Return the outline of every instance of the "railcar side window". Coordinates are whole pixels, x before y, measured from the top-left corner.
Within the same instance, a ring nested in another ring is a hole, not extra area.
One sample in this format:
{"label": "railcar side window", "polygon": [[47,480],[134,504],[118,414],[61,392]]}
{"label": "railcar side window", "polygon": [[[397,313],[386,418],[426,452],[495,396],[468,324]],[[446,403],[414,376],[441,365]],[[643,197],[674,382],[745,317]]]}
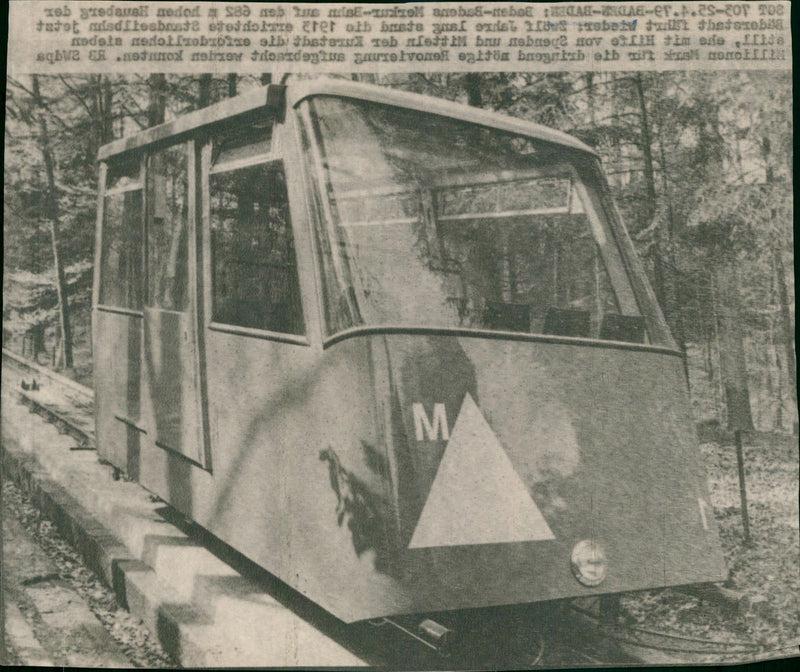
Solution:
{"label": "railcar side window", "polygon": [[100,293],[99,304],[136,310],[142,308],[142,185],[140,177],[140,164],[137,158],[123,163],[109,164],[103,206],[103,221],[101,255]]}
{"label": "railcar side window", "polygon": [[243,166],[238,162],[213,166],[209,181],[212,259],[212,312],[214,321],[231,325],[297,335],[305,333],[299,286],[298,274],[284,173],[280,162],[274,162]]}
{"label": "railcar side window", "polygon": [[185,145],[178,145],[150,155],[148,169],[147,263],[147,305],[165,310],[187,311],[189,303],[188,270],[188,199],[187,150]]}

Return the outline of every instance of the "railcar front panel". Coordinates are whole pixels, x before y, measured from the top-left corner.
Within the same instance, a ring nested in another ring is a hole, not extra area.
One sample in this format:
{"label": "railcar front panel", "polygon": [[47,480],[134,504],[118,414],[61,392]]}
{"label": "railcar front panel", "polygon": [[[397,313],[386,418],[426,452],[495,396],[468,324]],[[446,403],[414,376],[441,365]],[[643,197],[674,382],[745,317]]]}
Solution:
{"label": "railcar front panel", "polygon": [[[695,451],[680,357],[662,353],[555,343],[509,342],[447,336],[373,336],[349,339],[331,347],[320,362],[292,351],[293,345],[252,342],[221,335],[209,340],[211,389],[230,389],[233,393],[211,397],[216,452],[214,480],[194,478],[196,470],[178,470],[165,451],[146,450],[143,480],[184,507],[202,525],[346,621],[392,614],[545,600],[725,579],[725,572],[701,465]],[[607,560],[607,577],[595,588],[577,582],[570,563],[574,546],[588,539],[601,545]]]}

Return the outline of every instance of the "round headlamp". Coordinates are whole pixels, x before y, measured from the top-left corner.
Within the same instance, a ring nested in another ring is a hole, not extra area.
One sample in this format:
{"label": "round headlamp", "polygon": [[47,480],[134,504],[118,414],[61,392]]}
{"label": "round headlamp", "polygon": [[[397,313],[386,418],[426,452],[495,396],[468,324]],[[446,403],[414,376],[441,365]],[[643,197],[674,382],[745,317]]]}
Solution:
{"label": "round headlamp", "polygon": [[597,586],[606,578],[607,570],[607,561],[605,552],[601,545],[594,540],[582,540],[576,544],[572,551],[570,564],[573,574],[580,583],[589,587]]}

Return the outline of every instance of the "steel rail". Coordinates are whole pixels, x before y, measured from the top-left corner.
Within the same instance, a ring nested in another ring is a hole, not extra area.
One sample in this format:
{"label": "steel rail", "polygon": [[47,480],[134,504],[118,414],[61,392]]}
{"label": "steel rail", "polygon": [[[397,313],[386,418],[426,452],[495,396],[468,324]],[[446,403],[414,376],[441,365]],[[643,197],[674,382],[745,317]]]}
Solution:
{"label": "steel rail", "polygon": [[93,403],[94,399],[94,391],[89,387],[83,385],[69,378],[36,363],[6,348],[2,348],[3,359],[12,361],[18,368],[22,368],[51,380],[59,385],[66,386],[80,395],[85,397],[89,403]]}
{"label": "steel rail", "polygon": [[[739,655],[753,655],[762,652],[762,648],[753,642],[739,641],[719,641],[650,630],[631,626],[608,625],[602,623],[595,614],[573,604],[569,604],[570,609],[595,623],[597,628],[602,631],[604,635],[617,642],[641,648],[645,648],[670,653],[680,653],[694,655],[711,655],[716,654]],[[643,641],[636,636],[646,636],[656,641]],[[687,642],[686,646],[679,646],[679,642]]]}
{"label": "steel rail", "polygon": [[28,374],[38,376],[40,380],[47,380],[55,387],[68,393],[63,405],[56,405],[46,399],[37,398],[36,390],[15,389],[22,402],[31,410],[44,418],[48,423],[52,424],[61,432],[72,436],[80,444],[74,449],[87,449],[96,447],[94,432],[86,428],[86,424],[81,424],[78,420],[90,421],[94,404],[94,395],[91,389],[55,372],[49,370],[4,348],[2,351],[4,364],[24,375]]}

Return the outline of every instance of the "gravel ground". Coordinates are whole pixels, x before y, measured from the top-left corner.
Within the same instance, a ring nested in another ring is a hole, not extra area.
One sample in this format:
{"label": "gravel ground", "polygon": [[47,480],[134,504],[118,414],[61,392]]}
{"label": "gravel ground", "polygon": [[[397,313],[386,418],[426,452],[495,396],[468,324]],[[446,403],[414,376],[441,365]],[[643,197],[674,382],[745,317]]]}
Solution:
{"label": "gravel ground", "polygon": [[76,551],[60,537],[53,523],[42,516],[29,500],[24,492],[11,481],[4,479],[2,486],[2,498],[3,516],[14,516],[32,536],[57,567],[57,574],[88,603],[89,607],[120,647],[127,658],[139,667],[150,668],[177,667],[176,662],[169,657],[151,636],[139,619],[133,617],[117,603],[114,595],[92,571],[85,567]]}
{"label": "gravel ground", "polygon": [[[798,453],[796,441],[788,437],[770,438],[761,436],[745,447],[745,474],[752,541],[750,545],[744,544],[735,446],[706,443],[701,446],[707,467],[710,492],[725,557],[730,574],[728,585],[746,596],[739,615],[727,615],[693,597],[669,589],[626,596],[622,602],[624,618],[631,625],[717,641],[748,641],[758,644],[761,650],[759,658],[797,655],[800,638],[800,529],[800,514],[798,510]],[[730,658],[718,658],[720,662],[731,662]]]}

